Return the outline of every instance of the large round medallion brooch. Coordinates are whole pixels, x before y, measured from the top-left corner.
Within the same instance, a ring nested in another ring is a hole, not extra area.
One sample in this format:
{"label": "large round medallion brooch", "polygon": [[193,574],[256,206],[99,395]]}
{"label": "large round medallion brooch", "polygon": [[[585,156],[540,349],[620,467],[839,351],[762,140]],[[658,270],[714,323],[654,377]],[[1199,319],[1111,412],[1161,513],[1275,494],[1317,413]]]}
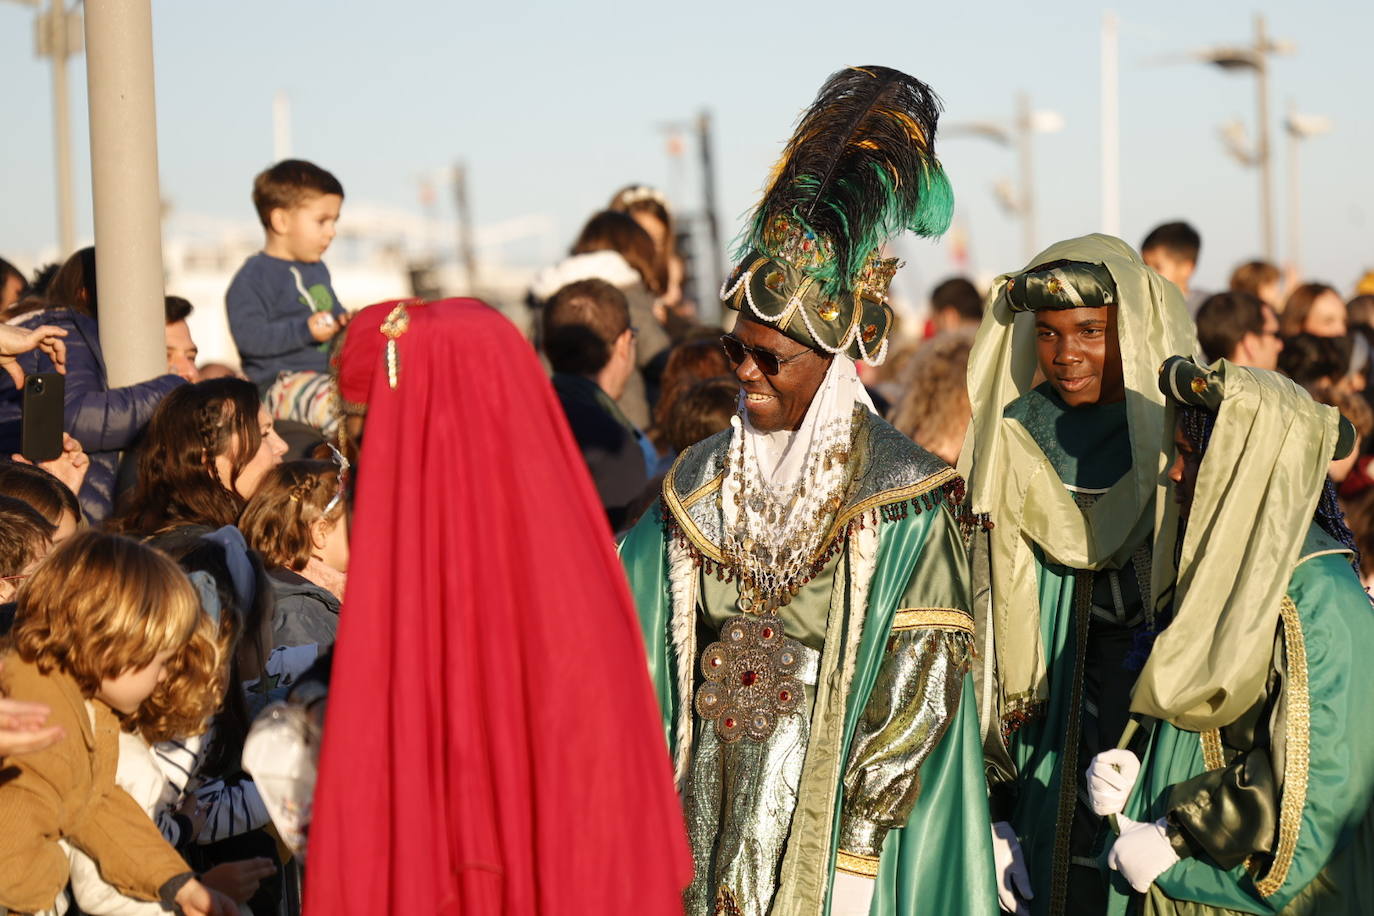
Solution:
{"label": "large round medallion brooch", "polygon": [[743,736],[762,742],[772,736],[780,717],[794,714],[800,709],[803,685],[796,676],[801,664],[801,644],[785,635],[781,619],[772,613],[759,616],[743,615],[731,619],[722,630],[720,640],[709,645],[702,654],[700,665],[706,681],[696,692],[695,710],[702,718],[713,721],[718,738],[725,743],[733,743]]}

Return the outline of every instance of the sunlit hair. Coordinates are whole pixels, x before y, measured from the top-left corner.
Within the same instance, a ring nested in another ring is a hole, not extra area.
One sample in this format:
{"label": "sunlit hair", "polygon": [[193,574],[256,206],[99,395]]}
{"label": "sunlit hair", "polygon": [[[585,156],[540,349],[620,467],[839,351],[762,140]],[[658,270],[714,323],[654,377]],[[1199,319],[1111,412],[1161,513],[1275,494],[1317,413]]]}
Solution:
{"label": "sunlit hair", "polygon": [[21,575],[34,561],[46,551],[56,530],[56,526],[43,517],[38,509],[15,497],[0,495],[0,576],[8,577]]}
{"label": "sunlit hair", "polygon": [[336,195],[342,198],[344,194],[343,187],[333,174],[311,162],[295,159],[287,159],[279,162],[255,176],[252,194],[252,199],[260,220],[265,229],[271,230],[271,212],[276,209],[290,210],[305,203],[310,198],[321,195]]}
{"label": "sunlit hair", "polygon": [[732,368],[725,355],[719,340],[721,332],[717,331],[713,335],[685,341],[673,347],[669,354],[660,379],[660,393],[658,401],[654,408],[654,427],[659,430],[665,427],[677,399],[699,382],[720,376],[732,374]]}
{"label": "sunlit hair", "polygon": [[196,625],[189,641],[169,659],[164,669],[164,678],[131,718],[124,720],[126,730],[137,731],[149,744],[202,734],[224,701],[229,679],[229,649],[233,642],[235,616],[231,609],[224,608],[218,624],[203,609],[198,613]]}
{"label": "sunlit hair", "polygon": [[1290,293],[1280,317],[1280,334],[1286,338],[1303,333],[1308,316],[1315,301],[1326,293],[1337,294],[1335,289],[1327,284],[1314,282],[1301,284]]}
{"label": "sunlit hair", "polygon": [[331,526],[338,523],[345,511],[344,499],[334,499],[339,493],[339,475],[337,467],[331,462],[316,460],[297,460],[281,464],[266,474],[243,513],[239,525],[250,547],[259,552],[269,567],[283,567],[298,571],[305,568],[311,557],[313,548],[310,526],[322,516]]}
{"label": "sunlit hair", "polygon": [[646,288],[653,294],[662,293],[666,285],[665,268],[657,248],[648,232],[629,214],[607,210],[596,214],[585,224],[571,250],[571,254],[575,255],[607,250],[618,252],[640,276]]}
{"label": "sunlit hair", "polygon": [[81,517],[81,510],[75,494],[57,478],[43,469],[33,465],[0,461],[0,495],[8,496],[22,501],[33,507],[52,525],[60,525],[64,512],[69,512],[79,521]]}
{"label": "sunlit hair", "polygon": [[605,280],[590,278],[567,284],[556,293],[543,310],[542,321],[542,344],[545,355],[556,373],[591,376],[601,371],[611,360],[616,342],[631,326],[629,307],[624,292]]}
{"label": "sunlit hair", "polygon": [[[138,465],[138,482],[127,504],[109,526],[113,530],[139,536],[151,535],[179,525],[196,524],[217,528],[235,523],[245,503],[235,489],[236,480],[260,448],[262,437],[258,422],[260,401],[254,384],[237,378],[220,378],[177,387],[162,400],[147,427],[146,444]],[[214,460],[219,455],[229,456],[231,467],[229,479],[221,479]]]}
{"label": "sunlit hair", "polygon": [[1277,267],[1269,262],[1256,260],[1244,263],[1235,268],[1229,280],[1229,290],[1239,292],[1245,292],[1258,297],[1262,287],[1268,284],[1277,284],[1280,279],[1280,273]]}
{"label": "sunlit hair", "polygon": [[723,375],[696,383],[675,398],[672,410],[666,419],[663,434],[673,453],[681,452],[691,445],[729,428],[731,417],[735,415],[738,407],[740,384],[735,375]]}
{"label": "sunlit hair", "polygon": [[617,192],[608,206],[608,210],[625,213],[633,217],[647,216],[661,224],[664,230],[662,245],[656,245],[658,251],[658,266],[666,273],[668,261],[677,256],[677,237],[674,219],[665,196],[656,189],[642,185],[630,185]]}
{"label": "sunlit hair", "polygon": [[890,422],[919,445],[937,453],[946,460],[957,459],[971,415],[971,409],[966,380],[968,362],[972,346],[972,336],[962,331],[934,337],[920,346],[904,369],[902,395],[890,412]]}
{"label": "sunlit hair", "polygon": [[22,315],[31,314],[51,308],[70,308],[96,319],[98,311],[98,303],[96,283],[96,257],[94,247],[87,247],[74,252],[61,267],[56,269],[41,293],[31,292],[16,302],[1,316],[6,321]]}
{"label": "sunlit hair", "polygon": [[102,680],[145,668],[161,653],[178,651],[192,636],[200,611],[198,596],[188,578],[170,558],[129,538],[86,530],[73,536],[53,551],[20,589],[12,642],[19,656],[46,674],[56,670],[73,678],[87,697],[96,695]]}

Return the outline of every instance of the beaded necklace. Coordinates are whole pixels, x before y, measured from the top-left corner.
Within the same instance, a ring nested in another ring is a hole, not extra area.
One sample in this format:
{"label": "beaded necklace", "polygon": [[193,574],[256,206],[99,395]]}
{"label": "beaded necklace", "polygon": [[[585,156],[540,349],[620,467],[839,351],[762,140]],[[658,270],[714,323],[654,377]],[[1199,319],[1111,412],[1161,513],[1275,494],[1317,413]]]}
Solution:
{"label": "beaded necklace", "polygon": [[801,644],[787,636],[778,610],[789,603],[813,572],[813,563],[841,505],[840,495],[847,481],[854,415],[853,409],[824,422],[815,433],[797,479],[781,489],[765,480],[755,448],[737,416],[732,422],[734,430],[727,454],[727,479],[719,491],[723,506],[728,499],[734,512],[727,512],[722,548],[725,564],[734,571],[740,594],[736,604],[740,613],[723,627],[720,640],[707,646],[701,657],[701,669],[706,681],[696,693],[695,710],[705,719],[713,721],[718,739],[728,744],[745,737],[761,742],[773,735],[780,717],[798,713],[804,688],[798,676],[803,654]]}

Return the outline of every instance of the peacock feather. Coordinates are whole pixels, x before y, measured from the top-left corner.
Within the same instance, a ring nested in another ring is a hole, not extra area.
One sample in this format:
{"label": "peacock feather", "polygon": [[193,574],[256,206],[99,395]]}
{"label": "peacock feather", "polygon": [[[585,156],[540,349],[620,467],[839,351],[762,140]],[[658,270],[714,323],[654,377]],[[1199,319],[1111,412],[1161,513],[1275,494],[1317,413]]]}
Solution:
{"label": "peacock feather", "polygon": [[786,257],[814,278],[828,297],[847,294],[868,260],[886,240],[908,230],[924,236],[938,236],[948,228],[953,210],[953,192],[933,149],[941,102],[929,86],[906,74],[887,67],[852,67],[832,75],[803,115],[774,170],[762,199],[753,212],[740,246],[742,254],[753,248],[775,257]]}

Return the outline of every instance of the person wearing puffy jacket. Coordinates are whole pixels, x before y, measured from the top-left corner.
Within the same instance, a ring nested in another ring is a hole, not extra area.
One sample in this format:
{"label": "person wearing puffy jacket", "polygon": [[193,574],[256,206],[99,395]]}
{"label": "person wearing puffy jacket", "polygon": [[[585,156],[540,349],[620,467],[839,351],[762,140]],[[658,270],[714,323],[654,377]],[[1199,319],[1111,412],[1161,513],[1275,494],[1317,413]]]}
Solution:
{"label": "person wearing puffy jacket", "polygon": [[[90,457],[90,468],[78,495],[84,515],[94,524],[104,520],[112,511],[114,484],[120,451],[133,442],[165,394],[186,382],[174,374],[165,374],[145,382],[110,390],[96,320],[80,309],[27,300],[10,311],[23,310],[7,323],[30,329],[45,324],[67,329],[64,429],[80,442]],[[19,450],[22,392],[6,374],[0,374],[0,453],[8,454]],[[18,358],[25,374],[55,371],[48,356],[35,351]]]}

